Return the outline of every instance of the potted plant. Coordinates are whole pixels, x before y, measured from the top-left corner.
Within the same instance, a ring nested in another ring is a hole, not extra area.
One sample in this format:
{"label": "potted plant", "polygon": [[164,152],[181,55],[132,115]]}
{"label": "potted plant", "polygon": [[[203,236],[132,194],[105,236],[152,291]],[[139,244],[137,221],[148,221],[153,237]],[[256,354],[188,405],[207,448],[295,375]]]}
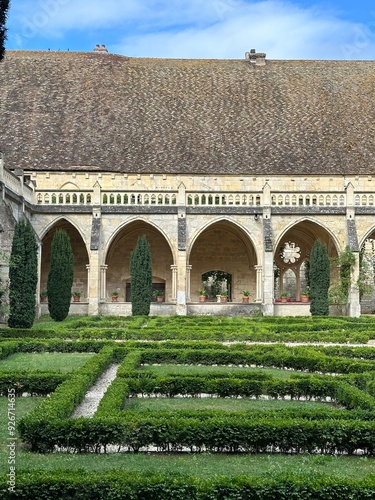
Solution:
{"label": "potted plant", "polygon": [[155,297],[158,303],[163,302],[164,298],[164,291],[162,290],[157,289],[153,291],[153,297]]}
{"label": "potted plant", "polygon": [[48,297],[47,291],[48,290],[44,289],[40,291],[40,296],[41,302],[46,302],[47,300],[47,295]]}
{"label": "potted plant", "polygon": [[307,290],[305,290],[301,292],[301,302],[309,302],[309,291]]}
{"label": "potted plant", "polygon": [[222,291],[220,294],[220,302],[227,302],[228,296],[228,292],[226,291]]}
{"label": "potted plant", "polygon": [[73,297],[73,301],[76,302],[80,302],[81,292],[82,291],[76,290],[74,291],[73,291],[72,295]]}
{"label": "potted plant", "polygon": [[207,295],[205,289],[201,289],[197,290],[197,291],[199,302],[205,302]]}
{"label": "potted plant", "polygon": [[288,298],[288,294],[286,292],[282,292],[280,296],[281,302],[285,302],[283,303],[287,302]]}
{"label": "potted plant", "polygon": [[250,291],[248,290],[243,290],[242,295],[243,293],[242,302],[244,303],[248,303],[249,301]]}
{"label": "potted plant", "polygon": [[111,292],[112,303],[113,302],[117,302],[118,300],[119,295],[119,291],[117,290],[115,290]]}

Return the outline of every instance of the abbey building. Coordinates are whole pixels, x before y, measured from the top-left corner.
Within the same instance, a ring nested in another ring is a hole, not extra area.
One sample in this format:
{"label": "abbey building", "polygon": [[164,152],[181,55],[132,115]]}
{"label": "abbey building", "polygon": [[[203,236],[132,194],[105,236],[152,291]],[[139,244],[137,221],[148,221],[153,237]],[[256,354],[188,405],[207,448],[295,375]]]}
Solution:
{"label": "abbey building", "polygon": [[[357,286],[360,250],[365,247],[370,253],[375,230],[375,61],[269,61],[265,54],[252,51],[240,60],[185,60],[139,59],[109,54],[105,49],[90,53],[9,51],[0,66],[0,247],[9,252],[14,222],[22,216],[30,218],[39,240],[39,293],[46,287],[52,238],[56,229],[65,229],[70,236],[75,258],[74,289],[80,292],[80,302],[72,302],[70,314],[131,314],[130,255],[140,235],[146,235],[151,247],[153,267],[153,288],[163,299],[152,304],[151,315],[202,314],[252,315],[258,311],[266,315],[309,315],[309,303],[301,300],[307,284],[310,251],[317,238],[326,244],[332,261],[349,245],[357,258],[349,301],[344,313],[354,316],[372,308],[372,297],[359,298]],[[338,270],[332,266],[331,284],[338,281]],[[39,311],[46,312],[48,306],[39,299]],[[243,292],[248,291],[249,303],[243,303]],[[205,290],[205,302],[199,302],[200,291]],[[286,304],[280,301],[284,292],[289,296]]]}

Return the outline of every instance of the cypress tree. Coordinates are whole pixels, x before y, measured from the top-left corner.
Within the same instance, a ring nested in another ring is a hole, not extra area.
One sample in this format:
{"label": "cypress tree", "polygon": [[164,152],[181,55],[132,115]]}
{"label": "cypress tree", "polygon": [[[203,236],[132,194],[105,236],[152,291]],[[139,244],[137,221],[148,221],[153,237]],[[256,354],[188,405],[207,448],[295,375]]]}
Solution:
{"label": "cypress tree", "polygon": [[7,31],[6,26],[7,14],[10,2],[9,0],[0,0],[0,61],[4,58],[5,47],[6,33]]}
{"label": "cypress tree", "polygon": [[47,285],[48,307],[51,318],[57,321],[62,321],[68,316],[71,300],[71,290],[73,283],[74,266],[73,259],[73,254],[69,237],[65,230],[57,230],[53,238],[51,246],[51,267],[48,276]]}
{"label": "cypress tree", "polygon": [[311,300],[310,311],[313,316],[321,316],[328,315],[329,311],[329,306],[328,291],[330,284],[330,264],[328,254],[327,247],[318,240],[316,240],[313,246],[310,258],[310,268],[309,272],[310,290],[310,298]]}
{"label": "cypress tree", "polygon": [[30,222],[27,220],[21,220],[16,223],[11,252],[9,275],[10,280],[9,291],[9,300],[10,312],[8,324],[11,328],[31,328],[35,318],[36,290],[38,270],[37,257],[37,246],[35,234]]}
{"label": "cypress tree", "polygon": [[145,235],[138,238],[137,244],[135,249],[131,254],[130,264],[131,286],[132,315],[149,315],[150,311],[150,304],[152,296],[152,262],[149,244]]}

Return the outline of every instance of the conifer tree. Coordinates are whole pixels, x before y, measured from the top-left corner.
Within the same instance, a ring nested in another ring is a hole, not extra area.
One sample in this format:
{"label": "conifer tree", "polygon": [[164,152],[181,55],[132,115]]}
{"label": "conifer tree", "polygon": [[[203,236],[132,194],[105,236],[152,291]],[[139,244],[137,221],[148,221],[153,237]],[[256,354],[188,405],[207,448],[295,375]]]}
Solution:
{"label": "conifer tree", "polygon": [[73,283],[74,267],[73,254],[69,237],[65,230],[57,230],[53,238],[51,246],[51,267],[48,276],[47,285],[48,307],[51,318],[57,321],[62,321],[68,316],[71,299],[71,290]]}
{"label": "conifer tree", "polygon": [[10,2],[10,0],[0,0],[0,61],[4,58],[5,47],[6,33],[7,31],[6,26],[7,14]]}
{"label": "conifer tree", "polygon": [[140,237],[139,236],[135,250],[132,252],[130,262],[131,288],[132,315],[149,315],[150,311],[150,304],[152,296],[152,262],[149,244],[145,235]]}
{"label": "conifer tree", "polygon": [[329,311],[329,305],[328,292],[330,284],[330,264],[326,245],[321,243],[319,240],[316,240],[313,246],[310,258],[309,280],[310,284],[310,298],[311,300],[310,311],[313,316],[321,316],[328,315]]}
{"label": "conifer tree", "polygon": [[35,319],[36,291],[38,267],[37,260],[37,246],[35,234],[30,222],[22,219],[16,223],[11,252],[9,275],[10,280],[9,291],[9,303],[10,311],[8,325],[12,328],[31,328]]}

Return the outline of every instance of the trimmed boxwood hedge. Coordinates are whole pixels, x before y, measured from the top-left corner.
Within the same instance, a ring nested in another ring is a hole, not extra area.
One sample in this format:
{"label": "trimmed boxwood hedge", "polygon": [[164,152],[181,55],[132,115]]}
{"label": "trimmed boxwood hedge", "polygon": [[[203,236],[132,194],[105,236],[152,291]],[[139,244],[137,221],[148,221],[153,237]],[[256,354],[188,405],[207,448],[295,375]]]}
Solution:
{"label": "trimmed boxwood hedge", "polygon": [[15,391],[15,395],[19,396],[26,392],[31,394],[34,396],[45,396],[55,391],[58,386],[70,376],[69,374],[65,374],[48,371],[28,372],[30,371],[14,371],[10,372],[0,372],[0,396],[8,396],[8,389],[13,388]]}
{"label": "trimmed boxwood hedge", "polygon": [[373,499],[375,492],[375,476],[364,479],[338,479],[327,476],[302,474],[298,475],[276,474],[272,477],[218,477],[207,479],[200,479],[178,474],[167,474],[139,473],[120,471],[99,473],[89,473],[69,471],[36,471],[29,473],[18,472],[17,477],[17,485],[14,493],[9,494],[6,475],[0,478],[0,495],[4,498],[24,499],[37,498],[52,500],[59,498],[72,498],[85,500],[100,499],[113,500],[123,498],[130,500],[164,500],[168,499],[185,500],[237,500],[241,499],[254,500],[314,500]]}
{"label": "trimmed boxwood hedge", "polygon": [[[232,415],[217,411],[213,417],[202,420],[193,415],[145,415],[122,411],[126,397],[140,393],[147,394],[164,394],[170,396],[209,393],[222,397],[235,396],[249,397],[267,394],[275,398],[290,396],[294,398],[306,397],[331,398],[347,407],[373,412],[375,408],[375,399],[343,378],[317,375],[305,376],[298,374],[287,380],[276,379],[257,371],[224,377],[214,373],[203,376],[179,375],[159,376],[139,369],[140,362],[160,361],[203,361],[207,363],[218,360],[233,363],[261,360],[272,363],[279,358],[293,360],[290,349],[278,346],[255,346],[247,351],[223,350],[140,349],[131,351],[107,346],[57,389],[50,399],[20,421],[19,427],[22,437],[30,446],[33,451],[51,451],[54,446],[82,451],[106,450],[110,443],[138,452],[142,447],[155,446],[162,450],[178,450],[185,448],[196,451],[209,450],[213,452],[234,451],[258,452],[263,451],[342,453],[353,454],[357,448],[363,449],[365,454],[373,455],[375,444],[375,422],[371,417],[362,421],[338,416],[325,420],[308,417],[302,419],[296,410],[294,419],[281,414],[276,416],[246,413]],[[100,404],[97,415],[91,419],[67,419],[90,385],[115,357],[119,358],[125,356],[117,377]],[[310,348],[296,348],[297,366],[302,366],[302,360],[314,367],[323,362],[327,364],[329,357]],[[363,368],[363,361],[351,360],[352,364],[359,370]],[[333,358],[333,362],[345,368],[342,358]],[[366,369],[372,363],[365,362]]]}

